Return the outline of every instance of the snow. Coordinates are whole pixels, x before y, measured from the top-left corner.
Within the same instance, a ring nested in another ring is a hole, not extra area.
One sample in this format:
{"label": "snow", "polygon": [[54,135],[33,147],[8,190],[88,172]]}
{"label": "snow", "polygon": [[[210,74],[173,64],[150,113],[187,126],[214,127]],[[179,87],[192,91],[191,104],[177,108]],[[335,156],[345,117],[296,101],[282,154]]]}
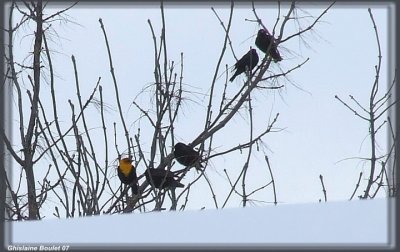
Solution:
{"label": "snow", "polygon": [[167,244],[171,245],[204,244],[213,244],[217,245],[250,243],[259,245],[284,244],[328,244],[333,243],[346,245],[367,243],[373,245],[385,246],[388,242],[388,199],[381,199],[282,205],[263,207],[232,208],[228,209],[175,212],[163,212],[137,213],[114,215],[105,215],[70,219],[12,222],[12,244],[61,244],[110,245],[129,246]]}

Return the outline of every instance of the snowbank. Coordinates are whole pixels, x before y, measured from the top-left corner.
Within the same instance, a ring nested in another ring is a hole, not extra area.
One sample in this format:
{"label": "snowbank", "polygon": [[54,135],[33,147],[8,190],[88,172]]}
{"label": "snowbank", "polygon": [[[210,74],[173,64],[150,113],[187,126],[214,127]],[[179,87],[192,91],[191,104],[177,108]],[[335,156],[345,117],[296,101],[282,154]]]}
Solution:
{"label": "snowbank", "polygon": [[149,244],[165,244],[182,245],[186,243],[224,245],[222,244],[258,243],[258,245],[301,244],[313,244],[332,243],[346,245],[366,243],[373,245],[385,245],[389,242],[388,222],[388,199],[376,199],[374,200],[358,200],[342,202],[314,203],[231,209],[176,212],[149,213],[141,214],[137,213],[108,216],[97,216],[71,219],[16,222],[12,223],[12,243],[37,244],[50,244],[89,245],[135,246]]}

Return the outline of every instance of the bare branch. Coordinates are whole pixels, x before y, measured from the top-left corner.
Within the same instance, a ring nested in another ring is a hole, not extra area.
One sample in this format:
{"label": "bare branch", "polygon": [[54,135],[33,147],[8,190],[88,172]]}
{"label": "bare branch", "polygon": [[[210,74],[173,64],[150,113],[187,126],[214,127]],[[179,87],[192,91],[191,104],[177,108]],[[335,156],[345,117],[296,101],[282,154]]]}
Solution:
{"label": "bare branch", "polygon": [[367,113],[369,113],[355,98],[351,95],[348,96],[352,99],[350,100],[352,100],[363,110]]}
{"label": "bare branch", "polygon": [[45,22],[55,17],[56,16],[58,16],[67,11],[76,5],[79,1],[77,1],[70,6],[66,8],[51,15],[44,19],[42,20]]}
{"label": "bare branch", "polygon": [[[298,32],[289,36],[284,39],[280,40],[280,43],[283,43],[289,40],[294,37],[298,36],[313,28],[316,24],[327,12],[336,2],[337,1],[334,1],[316,18],[312,24],[305,29]],[[282,31],[281,34],[283,34]]]}
{"label": "bare branch", "polygon": [[123,116],[122,111],[119,94],[117,82],[112,61],[111,52],[106,32],[101,18],[100,17],[99,21],[105,40],[108,54],[109,60],[110,71],[112,76],[116,98],[119,113],[121,121],[123,125],[126,140],[128,149],[129,157],[131,154],[131,149],[129,139],[129,132],[128,132],[124,117]]}
{"label": "bare branch", "polygon": [[320,173],[319,177],[322,185],[322,190],[324,194],[324,199],[326,203],[327,201],[327,196],[326,191],[323,180],[323,177]]}
{"label": "bare branch", "polygon": [[352,194],[349,200],[352,200],[356,192],[359,187],[362,176],[362,174],[364,173],[360,172],[358,181],[356,185],[355,189]]}
{"label": "bare branch", "polygon": [[270,173],[271,178],[271,182],[273,186],[274,200],[274,204],[277,205],[277,198],[276,194],[275,181],[273,176],[271,167],[269,161],[268,156],[265,155],[265,159],[267,163],[268,168]]}
{"label": "bare branch", "polygon": [[360,115],[357,111],[352,108],[343,101],[336,95],[335,96],[336,100],[337,99],[350,110],[353,112],[354,112],[354,114],[363,119],[367,121],[369,121],[369,119]]}
{"label": "bare branch", "polygon": [[230,12],[229,17],[228,24],[226,29],[224,41],[220,56],[219,57],[216,67],[211,85],[211,88],[209,96],[209,101],[207,109],[207,114],[205,118],[205,122],[204,131],[208,128],[211,120],[212,106],[212,99],[214,92],[214,88],[221,63],[226,50],[226,46],[229,38],[229,33],[232,21],[233,14],[234,2],[235,1],[231,0]]}

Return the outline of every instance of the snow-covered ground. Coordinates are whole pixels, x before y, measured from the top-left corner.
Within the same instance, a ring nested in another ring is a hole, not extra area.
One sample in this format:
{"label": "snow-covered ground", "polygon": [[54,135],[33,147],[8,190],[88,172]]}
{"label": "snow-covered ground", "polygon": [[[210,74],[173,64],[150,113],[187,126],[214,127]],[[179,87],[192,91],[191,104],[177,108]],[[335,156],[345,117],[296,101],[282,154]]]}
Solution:
{"label": "snow-covered ground", "polygon": [[136,246],[169,244],[175,246],[195,244],[201,245],[247,244],[267,246],[276,245],[314,244],[319,245],[357,245],[368,244],[374,246],[387,246],[389,239],[389,200],[381,198],[372,200],[357,200],[341,202],[314,203],[272,206],[266,207],[252,207],[233,209],[151,213],[138,213],[107,216],[106,215],[72,219],[13,222],[11,227],[13,244],[20,244],[38,246],[42,244],[54,245],[87,246]]}

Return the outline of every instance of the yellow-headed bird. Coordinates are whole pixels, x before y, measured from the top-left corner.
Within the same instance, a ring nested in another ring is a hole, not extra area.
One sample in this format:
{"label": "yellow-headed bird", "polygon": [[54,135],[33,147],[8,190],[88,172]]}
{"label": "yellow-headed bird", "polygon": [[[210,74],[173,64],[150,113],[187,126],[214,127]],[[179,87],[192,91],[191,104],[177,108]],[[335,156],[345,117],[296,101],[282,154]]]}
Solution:
{"label": "yellow-headed bird", "polygon": [[119,161],[119,165],[117,169],[118,171],[118,176],[122,183],[125,184],[131,185],[134,194],[138,194],[138,190],[136,170],[134,166],[130,163],[133,161],[129,158],[124,158]]}

